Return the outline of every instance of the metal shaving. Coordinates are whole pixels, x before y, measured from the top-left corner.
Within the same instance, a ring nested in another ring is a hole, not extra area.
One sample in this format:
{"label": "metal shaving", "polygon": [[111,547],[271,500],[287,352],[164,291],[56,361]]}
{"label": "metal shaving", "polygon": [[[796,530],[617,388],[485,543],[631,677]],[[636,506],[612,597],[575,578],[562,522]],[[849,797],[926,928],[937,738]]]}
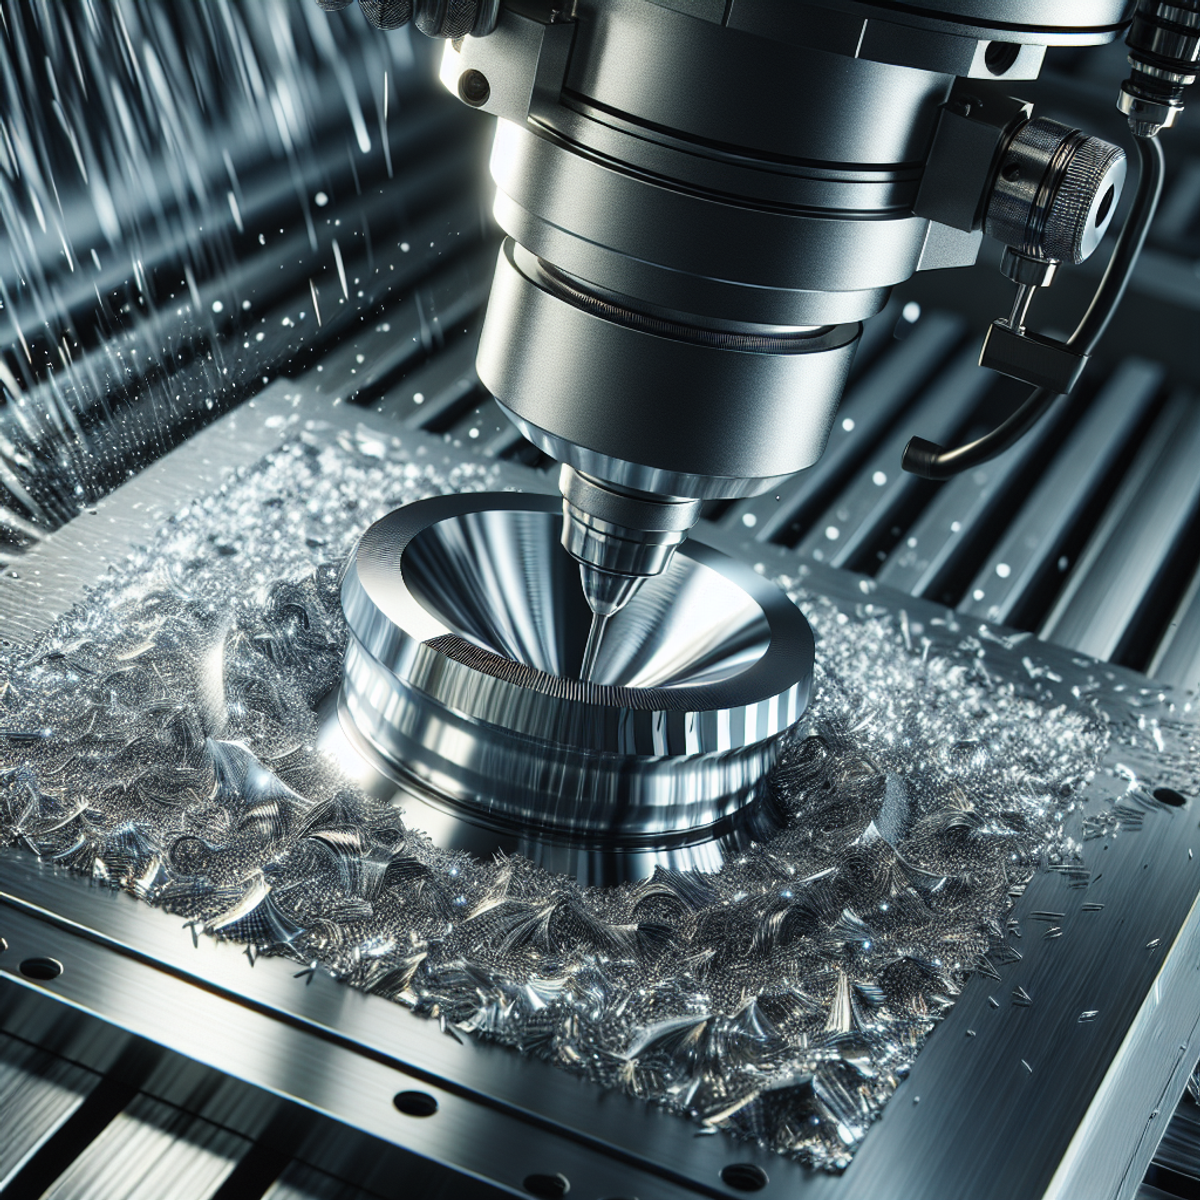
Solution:
{"label": "metal shaving", "polygon": [[1036,868],[1079,870],[1064,823],[1109,743],[1109,726],[1087,697],[1052,706],[1038,686],[996,682],[978,639],[930,638],[906,616],[869,601],[850,613],[788,581],[819,635],[816,698],[772,782],[789,819],[781,834],[712,876],[663,871],[641,884],[589,891],[517,857],[484,862],[439,850],[397,810],[362,793],[317,749],[318,703],[337,686],[345,634],[338,603],[338,570],[357,533],[388,509],[435,492],[497,486],[485,464],[444,471],[365,431],[335,443],[302,434],[219,492],[181,511],[152,545],[113,573],[30,653],[0,658],[0,836],[95,880],[129,890],[211,934],[293,957],[438,1020],[446,1031],[485,1036],[824,1168],[843,1168],[971,972],[994,970],[1012,899]]}

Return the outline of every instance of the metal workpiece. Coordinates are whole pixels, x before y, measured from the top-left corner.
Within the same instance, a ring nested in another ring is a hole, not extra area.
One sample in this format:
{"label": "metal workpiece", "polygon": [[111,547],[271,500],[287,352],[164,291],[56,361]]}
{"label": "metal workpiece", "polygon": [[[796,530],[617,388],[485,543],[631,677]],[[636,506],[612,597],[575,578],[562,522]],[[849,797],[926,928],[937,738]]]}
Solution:
{"label": "metal workpiece", "polygon": [[[1135,795],[1126,798],[1120,830],[1082,841],[1079,872],[1041,870],[1016,899],[1004,947],[968,980],[844,1173],[821,1173],[719,1134],[697,1138],[694,1126],[656,1106],[601,1092],[544,1062],[471,1037],[447,1037],[377,996],[348,987],[320,969],[299,970],[293,960],[244,954],[243,947],[180,930],[180,919],[108,887],[90,886],[17,850],[3,851],[0,973],[7,989],[21,989],[46,1005],[69,1004],[336,1120],[519,1193],[530,1172],[562,1173],[584,1196],[738,1195],[727,1179],[765,1179],[759,1195],[814,1200],[938,1200],[947,1194],[1007,1200],[1014,1196],[1129,1198],[1149,1157],[1157,1129],[1183,1086],[1196,1042],[1197,863],[1192,857],[1194,799],[1177,808]],[[1030,678],[1022,659],[1042,671],[1047,705],[1097,680],[1068,650],[989,639],[987,666],[1008,688]],[[1083,812],[1100,819],[1124,784],[1115,763],[1156,785],[1156,754],[1146,738],[1136,748],[1113,744]],[[880,588],[872,599],[900,606],[937,641],[936,655],[982,630],[942,609]],[[1151,719],[1164,712],[1137,676],[1114,669],[1098,696],[1120,729],[1134,712]],[[864,595],[852,577],[815,569],[810,579],[856,622]],[[413,1089],[433,1098],[437,1112],[420,1121],[397,1112],[392,1097]],[[21,974],[20,963],[48,956],[64,966],[57,978],[43,981]],[[770,570],[789,569],[790,559],[776,547],[754,547]]]}
{"label": "metal workpiece", "polygon": [[480,493],[423,501],[391,513],[363,534],[342,586],[343,605],[350,632],[340,705],[346,733],[372,762],[436,812],[430,819],[452,845],[518,849],[536,861],[582,874],[590,883],[649,874],[657,864],[719,865],[724,852],[772,828],[760,783],[778,756],[781,739],[807,707],[812,678],[813,638],[804,618],[783,592],[742,564],[695,541],[679,551],[662,574],[646,581],[610,621],[589,683],[579,679],[591,613],[578,587],[576,562],[559,545],[558,506],[551,497]]}
{"label": "metal workpiece", "polygon": [[[724,1178],[766,1177],[760,1196],[832,1200],[1039,1196],[1129,1198],[1191,1063],[1195,1032],[1195,862],[1187,853],[1195,800],[1179,808],[1128,796],[1118,836],[1082,839],[1081,856],[1094,873],[1086,888],[1070,872],[1040,871],[1010,912],[1017,928],[1004,941],[1022,956],[995,956],[969,980],[844,1173],[825,1175],[721,1134],[696,1138],[696,1127],[658,1107],[599,1090],[540,1061],[472,1037],[450,1037],[388,1004],[284,958],[262,957],[180,929],[180,916],[54,870],[21,849],[3,852],[0,970],[8,996],[18,989],[48,1006],[68,1003],[307,1107],[514,1191],[531,1171],[569,1176],[572,1196],[737,1195]],[[1034,690],[1052,711],[1078,687],[1108,711],[1115,740],[1083,803],[1082,816],[1104,817],[1130,769],[1149,785],[1191,790],[1165,769],[1183,770],[1171,727],[1164,757],[1137,723],[1164,717],[1157,687],[1129,671],[1081,662],[1077,655],[811,562],[798,571],[813,596],[827,596],[847,617],[851,639],[868,606],[886,606],[914,637],[932,640],[931,659],[976,643],[998,692]],[[97,559],[114,561],[219,478],[198,478],[176,464],[242,462],[259,426],[257,454],[301,430],[324,447],[351,438],[377,452],[383,419],[342,405],[293,404],[280,387],[252,408],[226,418],[164,464],[154,491],[143,474],[114,499],[130,523],[114,525],[110,508],[39,552],[0,592],[27,605],[23,637],[29,642],[72,597],[59,590],[69,569],[80,587]],[[940,362],[958,327],[923,316],[896,354],[920,348]],[[774,573],[798,574],[794,553],[738,537],[726,547]],[[403,795],[414,824],[438,837],[458,820]],[[391,1097],[411,1089],[434,1097],[439,1111],[425,1120],[397,1113]],[[48,955],[65,965],[63,975],[44,983],[21,975],[20,963]],[[420,432],[404,431],[404,453],[417,463],[447,452]],[[496,484],[538,486],[539,476],[497,463]],[[1046,939],[1045,914],[1058,912],[1061,935]],[[557,495],[545,501],[553,541]],[[903,374],[882,359],[879,378]],[[961,390],[962,378],[947,381],[944,397]],[[19,1007],[0,1001],[5,1021]],[[146,499],[157,501],[148,527]]]}

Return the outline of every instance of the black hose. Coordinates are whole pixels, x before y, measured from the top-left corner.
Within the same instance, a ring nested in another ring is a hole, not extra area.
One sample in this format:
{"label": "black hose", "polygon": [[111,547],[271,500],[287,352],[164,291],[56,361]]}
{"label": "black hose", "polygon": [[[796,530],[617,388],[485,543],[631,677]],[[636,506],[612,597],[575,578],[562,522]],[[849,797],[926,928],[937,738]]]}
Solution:
{"label": "black hose", "polygon": [[[1155,138],[1135,138],[1139,161],[1139,177],[1132,204],[1102,279],[1088,309],[1066,344],[1084,355],[1092,355],[1110,323],[1126,291],[1158,205],[1164,177],[1164,157],[1161,145]],[[927,479],[942,481],[996,457],[1017,442],[1038,421],[1060,394],[1044,388],[1036,388],[1019,408],[999,426],[975,440],[949,450],[919,437],[911,438],[902,455],[902,469]]]}

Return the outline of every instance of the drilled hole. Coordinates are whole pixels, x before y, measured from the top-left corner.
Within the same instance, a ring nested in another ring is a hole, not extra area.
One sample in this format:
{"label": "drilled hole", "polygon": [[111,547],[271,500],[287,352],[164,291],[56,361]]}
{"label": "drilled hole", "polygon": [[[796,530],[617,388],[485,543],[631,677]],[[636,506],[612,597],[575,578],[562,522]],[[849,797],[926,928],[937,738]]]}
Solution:
{"label": "drilled hole", "polygon": [[738,1191],[753,1192],[761,1190],[766,1187],[769,1181],[766,1172],[756,1165],[747,1163],[737,1163],[726,1166],[721,1172],[721,1179],[728,1186]]}
{"label": "drilled hole", "polygon": [[42,982],[50,981],[60,976],[64,969],[62,964],[56,960],[46,957],[37,957],[24,960],[19,964],[19,970],[22,975],[29,979]]}
{"label": "drilled hole", "polygon": [[398,1110],[406,1115],[417,1117],[428,1117],[434,1115],[438,1109],[438,1103],[435,1097],[425,1092],[412,1090],[398,1093],[394,1098],[393,1103]]}
{"label": "drilled hole", "polygon": [[1020,164],[1016,161],[1009,161],[1002,168],[1001,173],[1004,179],[1009,182],[1015,182],[1019,180],[1021,176],[1021,169]]}
{"label": "drilled hole", "polygon": [[987,70],[994,76],[1001,76],[1008,72],[1016,62],[1020,52],[1020,47],[1016,44],[1000,42],[990,42],[986,49],[984,59]]}
{"label": "drilled hole", "polygon": [[1101,200],[1096,212],[1095,223],[1098,228],[1107,218],[1113,206],[1115,199],[1115,188],[1110,185]]}
{"label": "drilled hole", "polygon": [[531,1174],[523,1179],[523,1186],[526,1191],[540,1200],[559,1200],[570,1192],[570,1183],[566,1176],[560,1173],[553,1174]]}
{"label": "drilled hole", "polygon": [[6,940],[2,937],[0,937],[0,954],[8,949],[8,945]]}
{"label": "drilled hole", "polygon": [[1175,807],[1182,807],[1186,805],[1187,799],[1179,792],[1174,789],[1167,787],[1159,787],[1152,792],[1154,798],[1164,804]]}

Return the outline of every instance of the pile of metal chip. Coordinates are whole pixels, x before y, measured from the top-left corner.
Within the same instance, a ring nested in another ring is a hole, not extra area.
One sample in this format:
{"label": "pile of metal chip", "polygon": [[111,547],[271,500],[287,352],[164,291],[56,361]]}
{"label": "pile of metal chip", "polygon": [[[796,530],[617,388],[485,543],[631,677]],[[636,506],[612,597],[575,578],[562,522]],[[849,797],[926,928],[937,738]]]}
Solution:
{"label": "pile of metal chip", "polygon": [[338,599],[339,569],[357,534],[389,508],[435,493],[496,487],[493,469],[481,464],[448,471],[367,433],[333,442],[302,433],[225,488],[180,512],[150,546],[111,574],[33,650],[0,656],[0,836],[70,869],[180,914],[202,931],[296,959],[435,1018],[447,1032],[486,1036],[825,1168],[843,1167],[965,981],[1003,943],[1007,909],[1037,866],[1078,870],[1064,823],[1109,743],[1110,729],[1082,686],[1068,703],[1049,702],[1031,664],[1026,687],[989,669],[989,644],[952,627],[923,628],[867,591],[851,611],[785,580],[817,631],[819,664],[814,704],[772,783],[788,819],[780,835],[712,875],[659,872],[641,883],[590,891],[516,857],[484,862],[439,850],[396,809],[365,795],[317,745],[317,704],[338,682],[345,635]]}

